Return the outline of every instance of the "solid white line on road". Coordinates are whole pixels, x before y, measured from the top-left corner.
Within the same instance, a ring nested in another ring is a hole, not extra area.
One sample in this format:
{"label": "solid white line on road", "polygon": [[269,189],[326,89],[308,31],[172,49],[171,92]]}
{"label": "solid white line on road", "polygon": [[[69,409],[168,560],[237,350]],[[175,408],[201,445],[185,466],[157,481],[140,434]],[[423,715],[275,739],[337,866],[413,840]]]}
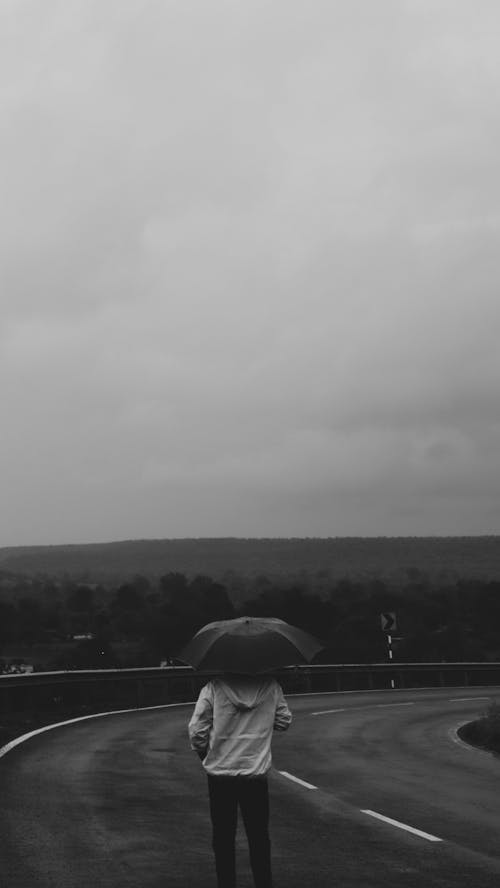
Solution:
{"label": "solid white line on road", "polygon": [[461,722],[454,727],[450,728],[447,733],[450,740],[463,749],[483,756],[491,756],[492,754],[489,750],[480,748],[472,745],[461,740],[461,739],[458,735],[458,730],[470,722],[466,720]]}
{"label": "solid white line on road", "polygon": [[333,709],[321,711],[312,712],[311,715],[314,716],[322,715],[326,714],[342,712],[346,711],[346,709],[344,708],[341,708],[337,709]]}
{"label": "solid white line on road", "polygon": [[278,771],[281,775],[309,789],[317,789],[317,787],[298,778],[285,771]]}
{"label": "solid white line on road", "polygon": [[469,722],[467,721],[462,721],[457,725],[449,729],[447,733],[450,740],[462,748],[470,751],[474,751],[477,749],[471,745],[464,742],[458,735],[458,730]]}
{"label": "solid white line on road", "polygon": [[385,822],[398,828],[402,829],[418,836],[432,842],[439,842],[443,841],[442,839],[430,834],[385,816],[369,809],[361,809],[361,812]]}
{"label": "solid white line on road", "polygon": [[195,702],[183,703],[167,704],[163,704],[151,706],[108,711],[98,713],[94,713],[47,725],[17,737],[0,748],[0,759],[15,747],[33,737],[54,729],[79,722],[107,716],[142,711],[158,709],[171,708],[175,706],[193,706]]}

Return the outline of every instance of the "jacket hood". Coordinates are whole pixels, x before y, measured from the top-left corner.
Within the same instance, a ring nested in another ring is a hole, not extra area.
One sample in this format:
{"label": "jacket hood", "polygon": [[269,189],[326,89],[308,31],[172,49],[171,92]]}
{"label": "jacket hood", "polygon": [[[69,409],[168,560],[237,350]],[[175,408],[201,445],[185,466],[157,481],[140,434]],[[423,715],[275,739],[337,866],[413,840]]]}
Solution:
{"label": "jacket hood", "polygon": [[271,686],[271,681],[267,679],[242,676],[231,676],[218,680],[218,685],[233,705],[240,711],[248,711],[257,708],[267,695]]}

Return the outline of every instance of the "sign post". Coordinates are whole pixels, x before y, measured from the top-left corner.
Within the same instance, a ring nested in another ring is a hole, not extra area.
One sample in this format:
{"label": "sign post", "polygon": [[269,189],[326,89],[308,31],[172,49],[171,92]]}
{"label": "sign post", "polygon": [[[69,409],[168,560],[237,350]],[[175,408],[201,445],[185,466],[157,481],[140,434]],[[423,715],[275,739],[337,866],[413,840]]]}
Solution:
{"label": "sign post", "polygon": [[[392,632],[397,630],[397,623],[396,614],[393,612],[385,612],[380,614],[382,631],[386,633],[387,637],[388,651],[388,657],[390,663],[393,659],[392,642]],[[391,688],[394,689],[395,685],[393,677],[391,680]]]}

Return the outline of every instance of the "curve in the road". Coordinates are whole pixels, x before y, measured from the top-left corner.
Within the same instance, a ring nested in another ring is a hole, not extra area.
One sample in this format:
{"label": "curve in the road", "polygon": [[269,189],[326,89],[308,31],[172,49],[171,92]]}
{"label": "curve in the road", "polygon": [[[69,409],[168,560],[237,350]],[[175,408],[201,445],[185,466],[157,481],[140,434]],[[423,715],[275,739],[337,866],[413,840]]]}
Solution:
{"label": "curve in the road", "polygon": [[164,709],[172,707],[187,706],[193,707],[192,701],[187,703],[165,704],[150,706],[132,710],[130,709],[112,710],[89,714],[53,723],[47,725],[33,730],[17,737],[0,748],[0,759],[13,749],[28,740],[39,735],[55,729],[88,720],[138,711],[145,711],[159,709]]}
{"label": "curve in the road", "polygon": [[[500,852],[496,846],[499,817],[499,762],[490,756],[472,754],[451,741],[449,730],[467,716],[474,718],[484,696],[494,696],[498,689],[447,689],[436,691],[395,691],[289,697],[295,718],[291,730],[273,744],[276,769],[271,776],[273,857],[278,885],[328,887],[337,881],[346,887],[393,888],[404,880],[407,888],[422,888],[429,883],[443,888],[498,887],[500,875]],[[189,704],[124,711],[59,723],[57,732],[46,728],[14,741],[0,763],[0,823],[4,888],[82,888],[92,882],[100,888],[162,888],[168,882],[170,888],[212,888],[214,881],[205,777],[198,761],[189,750],[186,729]],[[238,854],[241,888],[250,888],[244,836],[238,835]],[[425,840],[425,834],[444,841]]]}

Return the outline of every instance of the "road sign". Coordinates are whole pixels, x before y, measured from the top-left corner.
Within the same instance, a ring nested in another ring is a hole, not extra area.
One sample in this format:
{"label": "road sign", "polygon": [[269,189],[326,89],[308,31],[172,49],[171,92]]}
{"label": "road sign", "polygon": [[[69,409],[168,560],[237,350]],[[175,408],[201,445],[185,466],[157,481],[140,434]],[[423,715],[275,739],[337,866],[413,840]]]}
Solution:
{"label": "road sign", "polygon": [[397,631],[397,625],[396,614],[393,612],[385,612],[380,614],[382,631],[386,632],[391,635],[393,632]]}

